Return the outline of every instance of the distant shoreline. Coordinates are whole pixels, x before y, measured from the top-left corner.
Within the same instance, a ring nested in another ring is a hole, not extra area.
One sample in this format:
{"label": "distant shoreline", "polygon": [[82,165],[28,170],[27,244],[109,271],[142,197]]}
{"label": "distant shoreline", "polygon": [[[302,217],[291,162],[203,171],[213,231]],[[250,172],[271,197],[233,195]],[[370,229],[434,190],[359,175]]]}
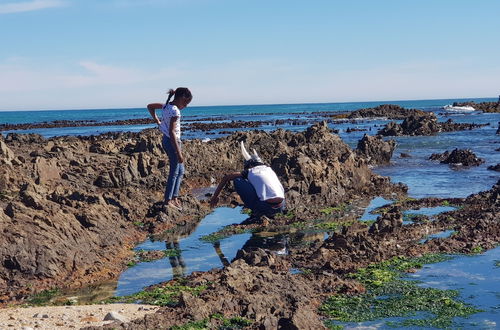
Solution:
{"label": "distant shoreline", "polygon": [[[463,98],[449,98],[427,99],[417,99],[395,100],[381,100],[359,101],[324,102],[285,103],[273,103],[251,104],[237,104],[215,105],[200,105],[190,106],[190,108],[203,108],[226,107],[263,106],[278,106],[282,105],[286,106],[299,105],[317,105],[340,104],[372,103],[378,103],[382,104],[387,103],[412,102],[433,101],[452,101],[450,100],[459,101],[476,100],[493,101],[497,101],[499,97],[467,97]],[[101,108],[92,108],[52,109],[0,109],[0,113],[4,112],[31,111],[84,111],[107,110],[130,110],[145,109],[145,105],[144,107],[123,107]]]}

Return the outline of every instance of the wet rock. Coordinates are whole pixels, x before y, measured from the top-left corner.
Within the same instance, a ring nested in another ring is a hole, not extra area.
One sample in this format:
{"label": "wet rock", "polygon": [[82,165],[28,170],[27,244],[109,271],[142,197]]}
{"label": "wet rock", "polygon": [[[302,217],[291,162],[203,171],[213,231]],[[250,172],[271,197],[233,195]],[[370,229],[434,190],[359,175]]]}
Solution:
{"label": "wet rock", "polygon": [[362,139],[358,141],[357,149],[356,150],[357,154],[363,157],[367,160],[370,165],[383,165],[389,163],[393,153],[396,146],[395,140],[384,141],[381,136],[370,136],[365,134]]}
{"label": "wet rock", "polygon": [[240,259],[244,260],[247,264],[255,266],[273,266],[275,263],[275,257],[271,253],[259,248],[253,251],[238,250],[237,254],[235,259]]}
{"label": "wet rock", "polygon": [[477,103],[473,101],[469,101],[467,102],[455,102],[454,101],[453,106],[472,106],[474,109],[483,111],[484,112],[499,113],[500,111],[500,102],[485,102]]}
{"label": "wet rock", "polygon": [[451,152],[447,151],[441,154],[433,154],[428,158],[431,160],[438,160],[442,163],[447,164],[456,164],[464,166],[477,166],[485,162],[483,159],[479,158],[469,149],[455,149]]}
{"label": "wet rock", "polygon": [[42,143],[45,139],[41,135],[37,134],[27,134],[9,133],[5,139],[6,142],[16,142],[22,144],[38,143]]}
{"label": "wet rock", "polygon": [[496,171],[500,172],[500,162],[499,164],[488,166],[488,168],[486,169]]}
{"label": "wet rock", "polygon": [[410,116],[419,116],[427,114],[424,111],[415,109],[407,109],[397,105],[385,104],[374,108],[370,108],[362,109],[351,112],[347,117],[351,119],[356,118],[370,118],[379,117],[393,119],[397,120],[404,119]]}
{"label": "wet rock", "polygon": [[382,129],[377,133],[383,136],[390,136],[413,135],[432,135],[440,132],[440,127],[437,121],[436,116],[432,113],[424,113],[426,114],[410,115],[409,117],[405,118],[401,125],[394,122],[390,122]]}
{"label": "wet rock", "polygon": [[422,136],[434,135],[440,132],[448,132],[462,130],[469,130],[488,125],[488,124],[453,123],[451,119],[443,123],[439,123],[434,113],[425,113],[423,114],[411,115],[405,119],[401,124],[394,122],[389,123],[376,134],[384,136]]}
{"label": "wet rock", "polygon": [[393,207],[392,209],[378,217],[376,221],[372,225],[369,230],[369,233],[390,233],[395,231],[403,225],[403,215],[401,211],[398,207]]}

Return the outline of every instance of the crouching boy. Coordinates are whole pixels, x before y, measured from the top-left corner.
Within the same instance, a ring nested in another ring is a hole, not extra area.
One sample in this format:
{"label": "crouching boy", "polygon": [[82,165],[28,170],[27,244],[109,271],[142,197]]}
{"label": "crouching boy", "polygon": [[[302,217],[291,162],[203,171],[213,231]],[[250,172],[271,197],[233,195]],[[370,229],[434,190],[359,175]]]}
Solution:
{"label": "crouching boy", "polygon": [[271,217],[278,213],[283,213],[285,209],[285,200],[284,189],[275,172],[268,166],[264,164],[254,148],[252,156],[247,152],[243,142],[241,142],[241,151],[245,160],[244,163],[244,170],[240,172],[227,173],[219,184],[210,201],[210,206],[215,207],[218,202],[218,197],[221,191],[229,181],[233,181],[235,189],[243,202],[245,207],[251,209],[253,216],[259,216],[263,215]]}

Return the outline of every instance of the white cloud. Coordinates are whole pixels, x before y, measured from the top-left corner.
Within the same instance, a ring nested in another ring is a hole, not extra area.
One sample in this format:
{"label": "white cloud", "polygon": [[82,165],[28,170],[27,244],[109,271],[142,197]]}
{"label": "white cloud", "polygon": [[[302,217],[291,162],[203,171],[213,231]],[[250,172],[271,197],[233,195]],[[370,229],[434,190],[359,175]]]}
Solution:
{"label": "white cloud", "polygon": [[13,2],[4,4],[0,4],[0,14],[6,14],[23,12],[34,11],[49,8],[61,7],[66,5],[65,1],[59,0],[31,0],[33,1],[19,2]]}

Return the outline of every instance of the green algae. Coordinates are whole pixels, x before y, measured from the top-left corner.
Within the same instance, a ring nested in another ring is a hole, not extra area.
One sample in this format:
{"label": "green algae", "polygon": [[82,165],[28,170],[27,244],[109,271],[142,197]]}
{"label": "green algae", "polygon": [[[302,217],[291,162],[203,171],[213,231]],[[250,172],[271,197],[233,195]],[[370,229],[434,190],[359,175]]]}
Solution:
{"label": "green algae", "polygon": [[[408,326],[422,326],[444,328],[452,326],[454,317],[465,317],[481,311],[456,299],[460,293],[455,290],[444,290],[419,287],[416,281],[402,280],[404,272],[412,269],[421,268],[425,264],[440,262],[451,258],[446,256],[437,254],[430,254],[419,258],[413,258],[397,257],[390,260],[359,269],[356,273],[352,274],[351,277],[357,279],[366,286],[367,290],[365,294],[353,296],[342,295],[332,296],[326,300],[319,310],[330,318],[326,326],[338,326],[334,321],[347,322],[363,322],[395,317],[404,317],[406,320],[395,322],[386,322],[386,325],[395,327]],[[426,314],[426,318],[412,318],[418,314]]]}
{"label": "green algae", "polygon": [[175,284],[168,284],[154,288],[150,290],[144,290],[132,295],[108,298],[104,303],[139,303],[163,306],[174,306],[178,304],[179,298],[181,292],[188,292],[196,296],[206,289],[206,285],[191,287],[177,283]]}
{"label": "green algae", "polygon": [[239,329],[247,327],[251,325],[252,321],[242,317],[238,316],[230,318],[226,318],[221,314],[214,314],[209,317],[201,320],[195,321],[191,321],[179,326],[170,327],[170,330],[191,330],[214,329]]}
{"label": "green algae", "polygon": [[347,211],[347,205],[345,204],[340,204],[339,206],[333,207],[328,207],[318,210],[322,213],[326,215],[331,215],[334,213]]}
{"label": "green algae", "polygon": [[229,225],[222,228],[222,229],[218,231],[201,237],[200,240],[210,243],[214,243],[220,241],[233,235],[242,234],[247,232],[251,232],[251,230],[249,230],[239,227],[235,227],[231,225]]}
{"label": "green algae", "polygon": [[174,249],[168,249],[164,250],[164,256],[167,257],[176,257],[181,255],[181,250],[176,248],[172,248]]}
{"label": "green algae", "polygon": [[55,297],[60,294],[60,290],[58,288],[54,288],[52,289],[44,290],[31,296],[28,300],[26,306],[45,306],[50,304],[51,300]]}
{"label": "green algae", "polygon": [[471,250],[471,254],[479,254],[483,252],[484,252],[484,251],[483,247],[482,247],[478,245],[476,246],[474,246]]}
{"label": "green algae", "polygon": [[134,220],[133,225],[137,227],[142,228],[145,226],[145,223],[140,221],[135,221]]}

